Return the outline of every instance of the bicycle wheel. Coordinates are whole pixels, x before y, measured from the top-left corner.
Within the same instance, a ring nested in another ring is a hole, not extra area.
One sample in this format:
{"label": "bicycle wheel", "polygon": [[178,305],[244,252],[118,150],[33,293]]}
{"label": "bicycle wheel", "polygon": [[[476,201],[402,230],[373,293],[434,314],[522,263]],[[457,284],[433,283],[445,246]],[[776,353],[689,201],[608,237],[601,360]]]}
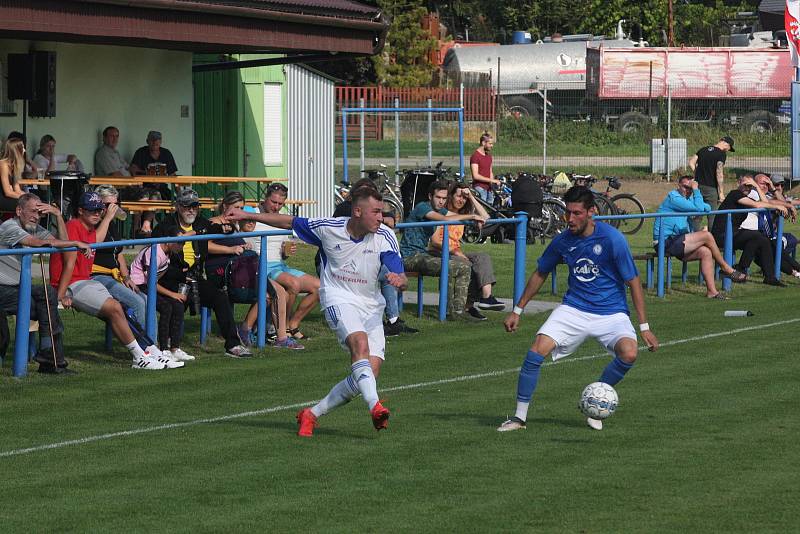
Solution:
{"label": "bicycle wheel", "polygon": [[[595,195],[594,201],[597,208],[598,215],[615,215],[617,214],[614,206],[605,196],[601,195]],[[609,220],[607,221],[603,221],[611,225],[615,228],[618,228],[620,224],[620,220]]]}
{"label": "bicycle wheel", "polygon": [[[611,201],[618,215],[635,215],[642,214],[646,211],[640,201],[631,194],[622,193],[612,197]],[[634,234],[640,230],[644,222],[644,218],[636,218],[634,219],[627,219],[616,221],[619,223],[618,228],[622,233],[630,235]]]}
{"label": "bicycle wheel", "polygon": [[398,204],[393,198],[388,197],[384,197],[383,204],[383,212],[387,214],[391,213],[395,221],[395,224],[402,222],[403,218],[403,210],[402,205]]}
{"label": "bicycle wheel", "polygon": [[476,243],[481,244],[486,242],[486,236],[484,236],[481,229],[477,225],[471,224],[473,225],[465,225],[464,230],[462,237],[462,241],[466,243]]}
{"label": "bicycle wheel", "polygon": [[543,234],[544,237],[551,238],[561,233],[566,230],[567,225],[565,216],[566,212],[565,207],[562,202],[550,199],[551,200],[544,200],[542,212],[544,218],[545,212],[548,216],[548,221]]}

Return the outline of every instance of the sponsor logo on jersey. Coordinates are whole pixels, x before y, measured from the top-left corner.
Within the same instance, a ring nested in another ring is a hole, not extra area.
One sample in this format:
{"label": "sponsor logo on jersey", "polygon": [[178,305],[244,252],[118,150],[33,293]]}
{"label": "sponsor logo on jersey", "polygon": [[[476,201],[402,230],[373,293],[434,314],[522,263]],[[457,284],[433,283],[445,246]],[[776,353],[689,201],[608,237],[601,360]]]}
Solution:
{"label": "sponsor logo on jersey", "polygon": [[573,251],[578,247],[574,246],[571,246],[573,247],[569,247],[568,252],[572,252]]}
{"label": "sponsor logo on jersey", "polygon": [[584,282],[590,282],[596,279],[600,272],[600,268],[590,258],[579,258],[576,262],[573,268],[573,273],[578,280]]}

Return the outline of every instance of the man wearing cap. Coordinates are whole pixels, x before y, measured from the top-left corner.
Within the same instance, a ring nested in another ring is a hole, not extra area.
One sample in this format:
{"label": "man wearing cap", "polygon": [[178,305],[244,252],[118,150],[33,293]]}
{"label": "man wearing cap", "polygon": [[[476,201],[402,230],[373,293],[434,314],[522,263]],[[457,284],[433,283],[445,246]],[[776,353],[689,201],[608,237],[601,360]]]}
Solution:
{"label": "man wearing cap", "polygon": [[[228,254],[230,248],[204,240],[185,241],[181,256],[184,264],[184,269],[175,269],[171,266],[158,283],[175,292],[179,283],[194,281],[199,293],[200,305],[213,309],[220,330],[225,340],[226,355],[235,358],[248,357],[252,355],[239,338],[233,315],[233,311],[226,292],[220,289],[205,279],[204,272],[204,264],[208,254]],[[153,231],[152,237],[168,236],[177,228],[179,232],[185,235],[209,234],[210,221],[199,215],[200,204],[198,194],[190,188],[185,188],[177,194],[175,202],[175,213],[166,215]]]}
{"label": "man wearing cap", "polygon": [[[724,167],[728,151],[734,152],[734,140],[728,136],[724,136],[715,145],[703,147],[689,159],[688,164],[690,168],[694,173],[695,179],[698,183],[704,202],[710,206],[712,211],[718,210],[718,206],[726,198],[723,186],[724,176]],[[714,215],[708,215],[708,228],[712,228],[714,220]],[[700,229],[700,218],[695,218],[695,230]]]}
{"label": "man wearing cap", "polygon": [[[183,367],[183,362],[177,362],[163,354],[153,345],[143,347],[137,341],[128,323],[124,310],[120,304],[99,281],[92,280],[90,276],[94,259],[94,249],[89,249],[79,254],[74,251],[50,255],[50,283],[57,291],[58,299],[65,309],[72,308],[92,316],[98,317],[109,323],[115,336],[129,351],[133,359],[132,365],[133,369],[150,370]],[[118,208],[116,204],[105,206],[100,195],[95,192],[84,192],[78,200],[78,215],[66,224],[67,237],[71,240],[91,244],[104,241],[108,227]]]}

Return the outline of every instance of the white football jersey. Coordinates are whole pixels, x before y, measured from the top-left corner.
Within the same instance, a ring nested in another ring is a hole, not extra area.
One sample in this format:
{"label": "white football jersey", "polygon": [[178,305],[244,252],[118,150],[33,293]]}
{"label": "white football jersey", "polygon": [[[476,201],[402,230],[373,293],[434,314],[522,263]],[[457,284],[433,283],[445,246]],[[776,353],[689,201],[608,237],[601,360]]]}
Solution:
{"label": "white football jersey", "polygon": [[381,313],[385,305],[378,280],[378,275],[382,265],[386,265],[390,272],[400,273],[404,272],[397,241],[393,231],[383,224],[375,234],[369,233],[360,240],[353,239],[346,227],[349,217],[308,219],[295,216],[292,228],[297,236],[304,241],[320,248],[322,260],[320,298],[322,308],[344,303],[362,306],[372,311]]}

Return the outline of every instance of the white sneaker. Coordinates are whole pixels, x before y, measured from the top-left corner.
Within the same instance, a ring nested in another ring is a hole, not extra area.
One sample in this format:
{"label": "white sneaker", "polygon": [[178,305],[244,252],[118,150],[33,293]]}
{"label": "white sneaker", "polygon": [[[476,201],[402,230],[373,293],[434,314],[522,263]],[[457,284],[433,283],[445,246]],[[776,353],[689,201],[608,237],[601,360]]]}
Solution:
{"label": "white sneaker", "polygon": [[155,358],[159,357],[163,355],[162,351],[155,345],[151,345],[144,348],[144,350],[145,354]]}
{"label": "white sneaker", "polygon": [[598,419],[591,418],[587,418],[587,422],[588,426],[595,430],[599,431],[603,429],[603,424],[602,420]]}
{"label": "white sneaker", "polygon": [[512,431],[520,429],[526,429],[526,422],[515,416],[513,416],[500,425],[497,429],[498,432],[503,432]]}
{"label": "white sneaker", "polygon": [[245,347],[241,345],[236,346],[226,350],[225,355],[234,358],[247,358],[252,357],[252,353]]}
{"label": "white sneaker", "polygon": [[182,361],[177,361],[171,358],[171,352],[165,351],[159,356],[153,356],[157,361],[164,364],[165,368],[170,369],[185,367],[185,363]]}
{"label": "white sneaker", "polygon": [[139,358],[134,358],[132,365],[132,369],[151,370],[163,370],[166,366],[163,362],[159,362],[154,358],[148,355],[146,355]]}
{"label": "white sneaker", "polygon": [[171,356],[173,360],[180,361],[191,361],[196,359],[195,356],[189,354],[179,348],[171,350]]}

